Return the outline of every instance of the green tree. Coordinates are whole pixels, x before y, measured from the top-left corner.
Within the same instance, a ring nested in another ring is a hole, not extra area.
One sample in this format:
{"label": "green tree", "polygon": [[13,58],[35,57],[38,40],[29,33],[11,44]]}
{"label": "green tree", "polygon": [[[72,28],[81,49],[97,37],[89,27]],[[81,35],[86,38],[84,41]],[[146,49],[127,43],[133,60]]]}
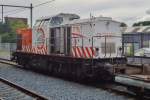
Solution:
{"label": "green tree", "polygon": [[11,29],[8,24],[2,23],[0,21],[0,35],[6,33],[7,32],[11,32]]}
{"label": "green tree", "polygon": [[29,27],[22,21],[20,20],[14,20],[16,21],[12,21],[8,23],[11,29],[11,31],[16,33],[17,28],[18,29],[25,28]]}
{"label": "green tree", "polygon": [[2,35],[1,41],[4,43],[15,43],[16,41],[16,34],[14,33],[6,33]]}
{"label": "green tree", "polygon": [[11,43],[15,43],[16,42],[16,38],[17,36],[16,30],[21,28],[25,28],[29,27],[25,24],[24,23],[24,22],[19,20],[16,20],[12,21],[6,24],[7,23],[0,23],[0,34],[2,42],[7,43],[5,42]]}
{"label": "green tree", "polygon": [[143,21],[135,23],[131,26],[146,26],[150,25],[150,21]]}
{"label": "green tree", "polygon": [[123,22],[120,24],[120,27],[127,27],[127,24]]}

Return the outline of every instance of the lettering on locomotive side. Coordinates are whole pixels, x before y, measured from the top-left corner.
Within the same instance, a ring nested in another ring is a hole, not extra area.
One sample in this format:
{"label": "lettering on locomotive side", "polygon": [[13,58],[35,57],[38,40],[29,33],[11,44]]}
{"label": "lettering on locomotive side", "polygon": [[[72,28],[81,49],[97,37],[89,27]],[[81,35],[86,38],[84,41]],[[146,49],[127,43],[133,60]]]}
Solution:
{"label": "lettering on locomotive side", "polygon": [[44,31],[42,28],[38,28],[36,32],[37,32],[37,36],[36,34],[37,38],[36,39],[37,47],[38,49],[42,49],[44,47],[45,41],[45,37],[46,39]]}

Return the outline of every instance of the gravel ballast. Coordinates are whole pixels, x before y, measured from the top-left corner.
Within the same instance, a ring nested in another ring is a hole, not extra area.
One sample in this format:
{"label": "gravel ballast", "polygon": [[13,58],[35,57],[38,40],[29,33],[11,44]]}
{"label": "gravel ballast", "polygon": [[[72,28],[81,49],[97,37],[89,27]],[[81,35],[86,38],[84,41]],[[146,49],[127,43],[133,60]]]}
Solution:
{"label": "gravel ballast", "polygon": [[13,67],[9,65],[3,64],[0,63],[0,77],[6,78],[6,79],[16,83],[26,88],[34,91],[40,94],[45,96],[50,100],[127,100],[132,99],[123,96],[112,93],[106,91],[101,89],[88,86],[80,85],[80,84],[67,81],[66,81],[48,76],[43,75],[41,74],[26,70],[23,70],[19,68]]}

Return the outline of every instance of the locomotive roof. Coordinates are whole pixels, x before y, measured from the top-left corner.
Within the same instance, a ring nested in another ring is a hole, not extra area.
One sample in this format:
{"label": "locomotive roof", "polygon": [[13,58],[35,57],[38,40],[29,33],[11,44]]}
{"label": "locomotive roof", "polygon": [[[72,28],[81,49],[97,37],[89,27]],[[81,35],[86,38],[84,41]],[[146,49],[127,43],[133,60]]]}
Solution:
{"label": "locomotive roof", "polygon": [[44,17],[42,17],[36,20],[46,20],[52,18],[52,17],[61,16],[63,17],[68,16],[75,19],[79,19],[80,17],[80,16],[76,14],[66,13],[60,13],[55,15]]}
{"label": "locomotive roof", "polygon": [[55,27],[66,26],[67,25],[68,26],[76,24],[84,24],[92,22],[101,21],[109,21],[121,24],[121,22],[113,20],[112,19],[111,17],[91,17],[93,18],[80,19],[76,19],[68,21],[63,22],[62,24],[58,25],[51,26],[51,28]]}

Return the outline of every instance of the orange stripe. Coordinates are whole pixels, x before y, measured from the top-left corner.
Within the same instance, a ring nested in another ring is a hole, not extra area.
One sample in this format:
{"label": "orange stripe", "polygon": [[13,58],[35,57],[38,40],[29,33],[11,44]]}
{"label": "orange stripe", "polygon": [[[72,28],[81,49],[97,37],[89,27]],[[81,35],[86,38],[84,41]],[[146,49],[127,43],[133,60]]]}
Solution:
{"label": "orange stripe", "polygon": [[26,46],[27,48],[27,52],[29,52],[29,48],[30,47]]}
{"label": "orange stripe", "polygon": [[32,52],[32,47],[30,45],[30,52]]}
{"label": "orange stripe", "polygon": [[95,54],[95,52],[94,48],[90,47],[90,48],[92,52],[93,57]]}
{"label": "orange stripe", "polygon": [[47,54],[47,47],[44,48],[45,54]]}
{"label": "orange stripe", "polygon": [[43,50],[45,56],[46,53],[45,48]]}
{"label": "orange stripe", "polygon": [[43,51],[42,49],[44,55],[45,55],[45,51],[43,47]]}
{"label": "orange stripe", "polygon": [[73,47],[72,48],[72,55],[74,58],[75,55]]}
{"label": "orange stripe", "polygon": [[34,48],[34,52],[37,53],[35,46]]}
{"label": "orange stripe", "polygon": [[79,52],[78,51],[78,47],[76,47],[76,50],[75,48],[77,55],[78,59],[80,56]]}
{"label": "orange stripe", "polygon": [[86,55],[84,48],[82,46],[82,50],[85,58],[88,58]]}
{"label": "orange stripe", "polygon": [[28,45],[28,52],[30,52],[30,49]]}
{"label": "orange stripe", "polygon": [[76,58],[77,56],[76,47],[73,47],[75,55]]}
{"label": "orange stripe", "polygon": [[43,49],[41,49],[41,54],[44,54]]}
{"label": "orange stripe", "polygon": [[35,48],[33,48],[33,53],[35,53]]}
{"label": "orange stripe", "polygon": [[43,49],[43,53],[45,56],[45,49]]}
{"label": "orange stripe", "polygon": [[27,50],[26,45],[25,47],[25,53]]}
{"label": "orange stripe", "polygon": [[39,50],[41,51],[41,54],[43,54],[43,49]]}
{"label": "orange stripe", "polygon": [[89,56],[90,58],[91,56],[90,52],[88,48],[89,47],[85,47],[87,52]]}
{"label": "orange stripe", "polygon": [[81,57],[82,57],[82,53],[80,51],[79,47],[77,47],[77,50],[80,56]]}
{"label": "orange stripe", "polygon": [[34,47],[32,52],[35,53],[35,49]]}

